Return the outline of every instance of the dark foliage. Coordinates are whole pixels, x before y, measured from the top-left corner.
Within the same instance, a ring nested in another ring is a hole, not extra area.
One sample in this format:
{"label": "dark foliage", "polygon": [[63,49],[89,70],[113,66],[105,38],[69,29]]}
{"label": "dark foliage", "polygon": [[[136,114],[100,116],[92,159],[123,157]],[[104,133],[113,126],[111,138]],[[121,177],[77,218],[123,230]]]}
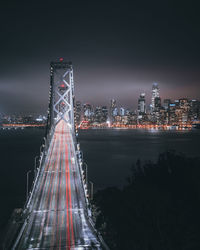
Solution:
{"label": "dark foliage", "polygon": [[128,184],[121,190],[114,188],[109,188],[97,192],[95,196],[95,204],[99,212],[96,224],[97,228],[101,230],[105,240],[111,249],[156,250],[200,250],[200,159],[188,158],[183,155],[180,155],[173,152],[160,153],[157,163],[148,162],[143,165],[138,161],[132,168],[132,173],[128,180]]}

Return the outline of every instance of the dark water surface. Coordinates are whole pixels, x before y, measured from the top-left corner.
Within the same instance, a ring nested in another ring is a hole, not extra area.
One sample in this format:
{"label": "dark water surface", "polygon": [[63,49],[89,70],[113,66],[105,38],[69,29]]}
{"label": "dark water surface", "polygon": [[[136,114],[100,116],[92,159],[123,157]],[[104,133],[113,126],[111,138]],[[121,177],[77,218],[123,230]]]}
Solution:
{"label": "dark water surface", "polygon": [[126,178],[129,175],[131,166],[139,159],[143,161],[151,160],[155,161],[159,154],[167,150],[174,150],[185,154],[188,156],[200,156],[200,130],[189,130],[180,131],[172,130],[168,131],[136,129],[131,130],[121,129],[112,129],[98,130],[81,130],[79,136],[82,150],[89,169],[89,177],[94,183],[97,188],[113,185],[124,185]]}
{"label": "dark water surface", "polygon": [[[156,160],[159,153],[171,149],[184,153],[190,156],[200,156],[200,130],[184,131],[162,131],[137,129],[133,130],[108,130],[81,130],[79,133],[79,138],[86,163],[88,164],[89,175],[89,179],[94,182],[95,188],[101,188],[112,185],[122,185],[126,182],[126,178],[130,172],[131,165],[139,158],[144,161],[147,160]],[[32,168],[32,174],[29,179],[33,178],[34,157],[39,154],[39,150],[44,134],[44,129],[33,129],[15,130],[0,130],[0,195],[1,199],[0,214],[0,232],[5,225],[13,209],[22,206],[25,200],[26,190],[26,172]]]}
{"label": "dark water surface", "polygon": [[22,207],[25,201],[26,193],[26,175],[27,171],[31,169],[32,171],[30,175],[30,183],[33,179],[34,159],[36,155],[39,155],[40,146],[44,135],[44,129],[36,129],[31,128],[22,130],[21,129],[13,130],[0,130],[0,199],[0,239],[2,235],[1,233],[6,224],[8,219],[14,208],[18,208]]}

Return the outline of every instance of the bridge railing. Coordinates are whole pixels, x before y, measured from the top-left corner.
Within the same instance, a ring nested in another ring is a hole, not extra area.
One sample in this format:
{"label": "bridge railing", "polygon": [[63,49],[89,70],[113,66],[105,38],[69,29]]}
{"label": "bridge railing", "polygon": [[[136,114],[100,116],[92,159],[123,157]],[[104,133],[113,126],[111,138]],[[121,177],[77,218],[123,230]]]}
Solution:
{"label": "bridge railing", "polygon": [[90,202],[88,198],[88,189],[86,188],[87,184],[88,183],[84,183],[85,178],[83,176],[83,168],[82,170],[83,163],[83,159],[80,148],[80,144],[76,142],[78,141],[74,135],[72,136],[74,143],[74,149],[76,153],[76,162],[79,168],[80,177],[82,185],[83,191],[84,191],[84,195],[86,206],[86,208],[85,215],[88,221],[91,226],[92,229],[96,236],[99,240],[104,250],[109,250],[109,248],[103,239],[100,233],[96,230],[92,217],[92,213],[90,207]]}
{"label": "bridge railing", "polygon": [[39,164],[36,164],[35,169],[36,167],[36,171],[33,182],[32,181],[32,186],[31,186],[28,198],[25,203],[24,208],[25,213],[29,207],[30,204],[32,199],[33,194],[37,184],[38,179],[40,175],[41,169],[42,171],[42,166],[44,165],[48,151],[50,144],[51,143],[54,132],[54,128],[52,128],[46,137],[43,138],[44,142],[41,146],[40,148],[40,152],[39,161],[38,159]]}
{"label": "bridge railing", "polygon": [[48,154],[48,149],[52,140],[52,139],[54,132],[54,128],[52,128],[47,136],[48,137],[44,137],[44,144],[42,144],[40,152],[39,160],[39,164],[36,166],[36,174],[35,174],[29,194],[28,198],[25,203],[24,206],[23,212],[24,216],[24,221],[17,237],[12,248],[14,250],[17,246],[24,231],[27,225],[27,221],[29,216],[29,211],[28,213],[29,208],[32,198],[34,191],[36,188],[36,184],[37,186],[38,179],[42,170],[42,166],[44,165],[46,158],[47,152]]}

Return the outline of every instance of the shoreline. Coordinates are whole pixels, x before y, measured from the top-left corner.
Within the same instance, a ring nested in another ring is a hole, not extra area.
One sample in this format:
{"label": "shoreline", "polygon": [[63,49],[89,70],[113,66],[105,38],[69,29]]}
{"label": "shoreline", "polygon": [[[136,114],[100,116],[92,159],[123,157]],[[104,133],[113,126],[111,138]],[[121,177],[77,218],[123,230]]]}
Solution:
{"label": "shoreline", "polygon": [[159,125],[147,125],[149,126],[144,125],[144,126],[139,125],[136,125],[132,126],[120,126],[106,127],[96,126],[80,127],[77,129],[84,130],[92,130],[99,129],[104,130],[102,129],[115,130],[133,130],[137,129],[154,130],[187,130],[199,129],[199,127],[195,127],[191,125],[189,126],[177,126],[171,125],[173,126],[169,126],[163,125],[165,126]]}

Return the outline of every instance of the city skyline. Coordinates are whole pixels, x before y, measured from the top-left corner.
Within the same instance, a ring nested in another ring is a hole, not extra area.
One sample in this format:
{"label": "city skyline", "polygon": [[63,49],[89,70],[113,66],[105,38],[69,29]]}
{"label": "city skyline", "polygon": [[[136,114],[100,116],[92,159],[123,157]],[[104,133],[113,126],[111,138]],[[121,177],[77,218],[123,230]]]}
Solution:
{"label": "city skyline", "polygon": [[[193,96],[188,95],[184,96],[181,92],[179,95],[171,95],[173,96],[166,95],[166,91],[163,90],[161,85],[157,82],[152,82],[147,91],[143,91],[139,89],[139,88],[135,90],[134,95],[135,93],[134,98],[128,98],[128,100],[122,96],[118,95],[117,98],[113,95],[107,98],[102,98],[102,100],[101,101],[97,101],[97,96],[93,95],[95,97],[84,100],[80,96],[79,100],[76,96],[76,101],[80,101],[83,104],[89,103],[90,104],[94,107],[103,106],[109,106],[110,104],[110,100],[112,99],[117,100],[117,107],[123,107],[130,110],[135,111],[138,109],[138,99],[141,94],[145,94],[146,107],[146,111],[151,109],[152,97],[152,85],[157,84],[159,88],[159,95],[162,101],[165,99],[170,99],[173,101],[178,100],[184,98],[186,98],[190,100],[200,100],[200,96],[198,99],[198,94]],[[21,99],[17,100],[20,104],[26,106],[26,108],[24,109],[16,109],[12,105],[10,110],[9,106],[8,104],[8,110],[6,105],[5,110],[1,108],[0,113],[3,114],[22,114],[27,115],[32,114],[37,116],[37,115],[41,114],[46,115],[48,106],[47,104],[46,111],[44,107],[39,110],[34,108],[37,107],[38,102],[33,107],[29,109],[30,106],[25,104],[29,104],[23,100],[19,100]],[[127,96],[129,96],[132,94],[127,92]],[[165,95],[162,95],[164,91]],[[194,97],[196,96],[197,98]]]}

